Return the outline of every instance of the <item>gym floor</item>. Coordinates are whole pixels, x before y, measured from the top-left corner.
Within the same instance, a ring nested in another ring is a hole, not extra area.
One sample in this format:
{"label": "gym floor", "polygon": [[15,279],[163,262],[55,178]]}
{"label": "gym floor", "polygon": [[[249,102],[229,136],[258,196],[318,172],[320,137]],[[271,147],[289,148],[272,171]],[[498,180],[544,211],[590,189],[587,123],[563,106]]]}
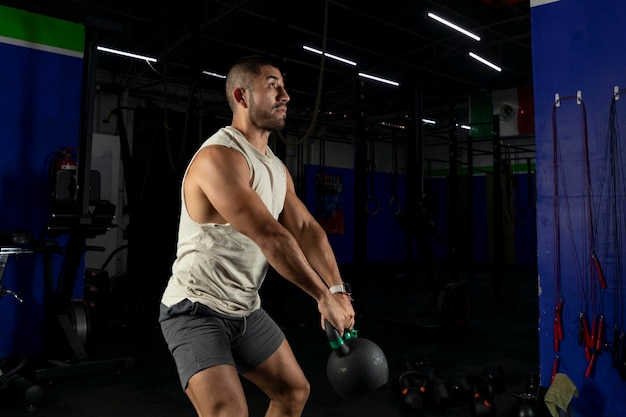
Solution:
{"label": "gym floor", "polygon": [[[497,377],[492,384],[495,394],[493,401],[497,416],[511,416],[518,402],[516,394],[525,392],[529,373],[538,372],[538,318],[537,275],[535,267],[509,266],[501,274],[501,291],[494,291],[494,275],[492,267],[478,268],[470,277],[462,272],[457,280],[471,290],[473,304],[472,315],[468,324],[461,328],[442,327],[437,322],[433,301],[424,288],[422,274],[400,274],[387,268],[370,268],[366,278],[361,280],[360,300],[356,300],[358,337],[373,340],[385,352],[391,374],[390,383],[360,397],[344,400],[333,391],[326,377],[326,365],[331,349],[324,333],[319,326],[315,305],[306,297],[279,280],[268,279],[263,293],[267,309],[283,327],[295,353],[311,383],[311,395],[303,417],[398,416],[436,416],[465,417],[473,414],[468,402],[450,403],[445,406],[424,405],[419,411],[406,408],[391,387],[395,372],[406,370],[407,361],[428,360],[436,378],[443,381],[454,375],[482,374],[486,368]],[[7,417],[80,417],[197,416],[179,386],[175,370],[156,323],[150,319],[142,323],[113,325],[89,350],[89,364],[119,358],[131,366],[52,378],[39,383],[43,391],[43,398],[34,409],[26,406],[23,397],[10,388],[0,389],[0,415]],[[257,388],[243,380],[251,417],[264,416],[268,400]],[[347,272],[344,276],[353,283],[358,282]],[[24,376],[35,380],[25,369]]]}

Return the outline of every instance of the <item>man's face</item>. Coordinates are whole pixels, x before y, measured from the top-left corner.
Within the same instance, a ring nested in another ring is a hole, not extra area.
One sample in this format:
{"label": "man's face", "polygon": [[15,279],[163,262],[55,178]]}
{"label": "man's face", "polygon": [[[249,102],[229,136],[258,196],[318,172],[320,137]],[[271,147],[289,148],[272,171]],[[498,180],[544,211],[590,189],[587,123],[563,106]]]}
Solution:
{"label": "man's face", "polygon": [[284,129],[287,110],[287,103],[290,99],[285,89],[282,76],[277,68],[270,66],[262,67],[262,73],[254,79],[253,88],[249,97],[249,111],[251,122],[258,128],[275,131]]}

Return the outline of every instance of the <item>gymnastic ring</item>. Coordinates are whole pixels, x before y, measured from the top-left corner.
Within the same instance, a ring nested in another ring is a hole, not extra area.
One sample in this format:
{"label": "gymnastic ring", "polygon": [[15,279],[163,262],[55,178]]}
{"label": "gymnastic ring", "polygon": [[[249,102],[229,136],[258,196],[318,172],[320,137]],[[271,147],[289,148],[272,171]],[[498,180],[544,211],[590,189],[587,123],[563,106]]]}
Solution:
{"label": "gymnastic ring", "polygon": [[[396,196],[392,196],[389,201],[388,207],[390,212],[392,215],[396,216],[400,214],[402,209],[400,199]],[[393,207],[395,202],[397,202],[397,207],[394,211]]]}
{"label": "gymnastic ring", "polygon": [[[380,210],[380,203],[379,201],[376,197],[372,196],[368,196],[366,202],[366,210],[369,215],[373,216],[378,214]],[[371,211],[370,212],[369,206],[370,201],[372,201],[372,199],[375,203],[375,210]]]}

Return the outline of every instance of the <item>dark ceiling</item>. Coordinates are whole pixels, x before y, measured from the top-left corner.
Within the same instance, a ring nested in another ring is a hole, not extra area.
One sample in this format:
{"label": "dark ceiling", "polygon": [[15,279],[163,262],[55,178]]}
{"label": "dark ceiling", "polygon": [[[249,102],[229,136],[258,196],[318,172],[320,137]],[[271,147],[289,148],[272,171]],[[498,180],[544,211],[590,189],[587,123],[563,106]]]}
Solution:
{"label": "dark ceiling", "polygon": [[[400,82],[399,88],[364,79],[361,91],[366,110],[370,115],[401,114],[415,99],[415,92],[420,90],[425,115],[467,102],[468,94],[481,89],[499,89],[516,87],[531,82],[530,8],[528,0],[390,0],[371,2],[360,0],[240,0],[236,1],[214,0],[173,1],[163,0],[67,0],[13,1],[1,0],[4,5],[84,24],[96,28],[97,44],[158,58],[158,62],[151,67],[144,62],[97,53],[97,66],[115,73],[113,89],[141,90],[148,80],[189,86],[198,84],[203,90],[223,93],[223,80],[197,75],[203,70],[224,74],[232,61],[241,56],[255,54],[270,54],[281,60],[291,101],[289,114],[310,119],[317,103],[320,117],[338,117],[352,113],[355,107],[357,71]],[[436,13],[479,35],[482,39],[478,42],[458,33],[427,17],[428,12]],[[358,62],[356,68],[326,58],[320,73],[321,56],[304,50],[303,44]],[[502,66],[502,72],[498,73],[469,57],[470,50]],[[321,100],[317,100],[321,81]]]}

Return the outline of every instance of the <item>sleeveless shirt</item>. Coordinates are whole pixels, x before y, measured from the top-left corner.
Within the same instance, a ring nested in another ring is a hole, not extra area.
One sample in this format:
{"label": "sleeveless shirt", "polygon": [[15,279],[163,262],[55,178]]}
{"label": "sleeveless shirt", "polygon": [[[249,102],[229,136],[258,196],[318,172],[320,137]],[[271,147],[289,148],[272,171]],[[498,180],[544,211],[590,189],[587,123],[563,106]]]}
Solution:
{"label": "sleeveless shirt", "polygon": [[[181,186],[181,208],[176,256],[172,268],[172,272],[162,297],[162,303],[169,307],[186,298],[194,302],[199,302],[220,313],[238,317],[246,316],[261,306],[258,291],[265,278],[269,263],[256,243],[229,224],[206,223],[200,224],[191,219],[186,207],[184,195],[184,187]],[[225,146],[240,152],[244,157],[250,169],[250,185],[257,193],[274,218],[277,219],[283,208],[286,192],[286,166],[278,159],[268,146],[265,155],[248,142],[240,132],[230,125],[219,130],[205,141],[194,155],[183,176],[183,185],[189,169],[199,150],[207,146]]]}

